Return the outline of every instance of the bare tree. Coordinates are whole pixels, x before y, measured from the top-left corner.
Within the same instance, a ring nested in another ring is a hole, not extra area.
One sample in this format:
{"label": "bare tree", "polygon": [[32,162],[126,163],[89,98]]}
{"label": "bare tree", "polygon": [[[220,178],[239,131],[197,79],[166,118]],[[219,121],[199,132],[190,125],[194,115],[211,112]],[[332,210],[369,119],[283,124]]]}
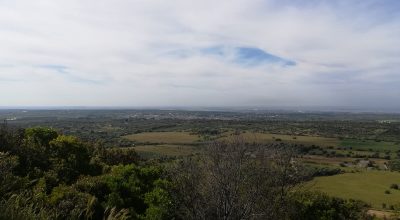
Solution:
{"label": "bare tree", "polygon": [[254,144],[249,144],[238,135],[227,141],[211,143],[201,156],[187,159],[180,162],[174,170],[173,175],[175,188],[172,193],[178,203],[178,213],[185,219],[281,219],[286,215],[287,207],[287,195],[291,188],[300,182],[302,175],[298,171],[294,158],[295,152],[293,147],[283,144],[273,144],[266,146]]}

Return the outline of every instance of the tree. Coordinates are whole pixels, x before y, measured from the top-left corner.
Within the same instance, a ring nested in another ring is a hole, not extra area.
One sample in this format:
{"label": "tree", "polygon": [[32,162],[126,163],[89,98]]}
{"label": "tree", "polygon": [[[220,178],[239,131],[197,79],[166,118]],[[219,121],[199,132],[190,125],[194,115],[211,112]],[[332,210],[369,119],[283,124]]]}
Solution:
{"label": "tree", "polygon": [[14,169],[18,166],[18,157],[14,156],[12,156],[8,153],[6,153],[0,152],[0,199],[3,199],[7,197],[10,192],[13,192],[21,189],[26,181],[24,179],[13,174]]}
{"label": "tree", "polygon": [[184,219],[281,219],[285,217],[288,209],[287,200],[290,189],[303,180],[303,175],[299,172],[298,165],[294,160],[295,152],[292,147],[284,144],[275,144],[264,146],[247,144],[241,137],[237,136],[228,141],[212,143],[203,155],[198,158],[192,158],[183,160],[175,167],[171,173],[175,188],[171,188],[176,205],[178,215]]}
{"label": "tree", "polygon": [[49,146],[50,141],[53,140],[58,137],[58,133],[54,130],[50,128],[36,127],[34,128],[29,128],[25,130],[25,141],[40,147],[48,148]]}
{"label": "tree", "polygon": [[89,174],[91,170],[89,162],[90,160],[90,155],[86,146],[74,137],[70,136],[65,136],[61,135],[49,142],[49,153],[51,165],[52,170],[56,173],[57,177],[63,182],[70,183],[76,180],[79,175],[84,174]]}

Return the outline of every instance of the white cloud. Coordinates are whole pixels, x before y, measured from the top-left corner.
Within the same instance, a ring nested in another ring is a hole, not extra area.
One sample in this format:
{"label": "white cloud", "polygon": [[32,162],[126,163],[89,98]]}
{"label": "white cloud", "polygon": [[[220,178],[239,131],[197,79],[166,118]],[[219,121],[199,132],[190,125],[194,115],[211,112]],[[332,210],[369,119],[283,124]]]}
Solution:
{"label": "white cloud", "polygon": [[[383,106],[398,103],[400,91],[394,85],[400,82],[399,68],[400,60],[400,16],[393,8],[400,8],[399,4],[389,0],[359,1],[320,1],[304,5],[302,1],[246,1],[242,0],[216,1],[207,0],[197,1],[174,0],[170,1],[142,0],[133,1],[119,0],[40,0],[36,1],[10,0],[0,0],[0,105],[114,105],[118,106],[203,105],[344,105]],[[296,61],[297,65],[289,67],[273,64],[249,68],[199,53],[190,54],[184,58],[169,55],[171,51],[194,51],[215,46],[254,47],[283,58]],[[66,66],[65,72],[61,73],[55,68],[42,68],[45,66]]]}

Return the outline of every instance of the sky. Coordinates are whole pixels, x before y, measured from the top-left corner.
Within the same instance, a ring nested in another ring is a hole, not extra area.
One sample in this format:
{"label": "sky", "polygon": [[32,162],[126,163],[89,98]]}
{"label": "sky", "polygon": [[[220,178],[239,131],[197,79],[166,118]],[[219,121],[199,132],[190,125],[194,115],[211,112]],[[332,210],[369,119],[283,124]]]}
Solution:
{"label": "sky", "polygon": [[192,0],[26,0],[0,0],[0,106],[238,106],[349,106],[380,109],[391,108],[400,110],[400,1],[395,0]]}

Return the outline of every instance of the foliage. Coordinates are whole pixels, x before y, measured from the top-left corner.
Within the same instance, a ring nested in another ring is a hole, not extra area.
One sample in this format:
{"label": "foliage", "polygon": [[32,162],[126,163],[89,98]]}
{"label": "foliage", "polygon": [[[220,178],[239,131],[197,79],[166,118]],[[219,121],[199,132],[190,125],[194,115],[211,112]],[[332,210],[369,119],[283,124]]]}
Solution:
{"label": "foliage", "polygon": [[331,176],[343,173],[343,170],[339,169],[341,168],[330,167],[322,166],[324,167],[318,166],[308,166],[303,168],[307,169],[307,172],[309,172],[309,176],[311,177],[324,176]]}
{"label": "foliage", "polygon": [[105,164],[110,165],[118,165],[122,164],[125,165],[134,163],[138,161],[139,157],[135,150],[131,148],[126,149],[114,148],[105,148],[99,147],[98,150],[98,154],[101,159]]}
{"label": "foliage", "polygon": [[16,195],[13,195],[7,199],[0,201],[0,220],[20,219],[27,220],[41,220],[54,219],[57,217],[48,210],[43,207],[39,207],[32,202],[30,197],[24,194],[20,194]]}
{"label": "foliage", "polygon": [[60,135],[52,129],[35,127],[23,131],[10,129],[2,127],[0,131],[0,140],[2,144],[0,154],[0,197],[1,219],[136,219],[140,218],[147,219],[167,218],[171,202],[165,187],[165,180],[160,179],[163,171],[160,167],[147,165],[143,166],[136,165],[139,158],[133,150],[120,150],[106,149],[102,147],[85,143],[72,136]]}
{"label": "foliage", "polygon": [[292,200],[293,204],[290,218],[293,219],[306,220],[304,219],[311,220],[353,220],[364,219],[367,217],[366,213],[368,206],[364,203],[360,201],[352,200],[346,200],[329,196],[325,194],[318,192],[305,192],[301,193],[296,193],[292,196]]}
{"label": "foliage", "polygon": [[74,182],[78,177],[80,175],[85,175],[90,174],[90,156],[87,147],[83,144],[78,141],[75,137],[69,136],[65,136],[61,135],[55,139],[50,141],[49,144],[50,147],[49,152],[50,159],[49,159],[53,172],[55,172],[57,177],[61,182],[70,183]]}
{"label": "foliage", "polygon": [[18,157],[16,156],[12,156],[8,153],[6,153],[0,152],[0,199],[1,199],[5,197],[12,192],[18,191],[23,188],[26,184],[27,183],[26,178],[24,178],[14,175],[13,171],[18,165]]}

